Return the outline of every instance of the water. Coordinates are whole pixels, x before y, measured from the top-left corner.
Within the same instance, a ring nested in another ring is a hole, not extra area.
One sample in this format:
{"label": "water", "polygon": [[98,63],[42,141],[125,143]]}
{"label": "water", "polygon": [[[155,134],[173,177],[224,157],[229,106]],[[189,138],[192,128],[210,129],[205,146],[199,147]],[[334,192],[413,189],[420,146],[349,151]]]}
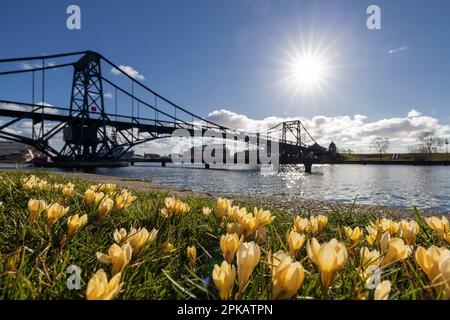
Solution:
{"label": "water", "polygon": [[121,168],[103,168],[95,169],[95,173],[101,174],[152,180],[163,185],[172,186],[195,191],[201,191],[230,194],[298,195],[348,203],[358,197],[357,202],[361,204],[372,204],[398,208],[409,208],[414,205],[423,210],[450,211],[450,167],[438,166],[377,165],[313,165],[313,174],[304,174],[302,166],[282,166],[279,173],[266,170],[254,171],[208,170],[188,168],[179,168],[170,166],[163,168],[158,164],[139,164],[139,165]]}

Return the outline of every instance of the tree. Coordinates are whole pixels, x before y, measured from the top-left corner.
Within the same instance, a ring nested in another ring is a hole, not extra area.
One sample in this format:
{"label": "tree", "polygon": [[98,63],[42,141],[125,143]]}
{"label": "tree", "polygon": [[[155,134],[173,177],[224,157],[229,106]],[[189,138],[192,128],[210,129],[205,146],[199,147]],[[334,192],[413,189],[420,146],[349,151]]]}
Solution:
{"label": "tree", "polygon": [[419,150],[420,150],[425,153],[431,154],[432,153],[436,153],[443,144],[443,140],[437,137],[436,136],[434,131],[426,131],[419,135]]}
{"label": "tree", "polygon": [[384,137],[375,137],[372,141],[372,142],[371,146],[379,152],[380,156],[380,160],[382,160],[382,155],[388,150],[390,143],[389,139]]}

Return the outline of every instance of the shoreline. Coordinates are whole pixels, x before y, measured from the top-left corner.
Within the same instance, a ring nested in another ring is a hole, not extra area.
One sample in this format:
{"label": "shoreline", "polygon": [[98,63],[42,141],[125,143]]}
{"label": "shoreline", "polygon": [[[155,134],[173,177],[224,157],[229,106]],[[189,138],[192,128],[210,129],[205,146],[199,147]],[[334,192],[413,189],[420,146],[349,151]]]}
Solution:
{"label": "shoreline", "polygon": [[[77,179],[99,183],[113,183],[122,188],[139,191],[147,191],[151,190],[167,192],[178,197],[194,197],[207,198],[226,197],[241,205],[256,206],[260,206],[272,210],[285,211],[294,214],[302,213],[321,214],[327,211],[339,210],[350,211],[355,214],[360,215],[372,215],[376,217],[394,218],[398,219],[415,217],[413,209],[399,208],[392,208],[379,205],[355,204],[329,201],[316,198],[307,198],[296,195],[252,195],[227,193],[223,194],[203,192],[199,192],[186,189],[162,185],[148,180],[144,180],[88,173],[74,172],[54,172],[35,170],[24,170],[30,172],[36,172],[57,175],[64,178]],[[425,211],[419,210],[420,214],[424,216],[440,216],[444,215],[450,218],[450,212],[446,211]]]}

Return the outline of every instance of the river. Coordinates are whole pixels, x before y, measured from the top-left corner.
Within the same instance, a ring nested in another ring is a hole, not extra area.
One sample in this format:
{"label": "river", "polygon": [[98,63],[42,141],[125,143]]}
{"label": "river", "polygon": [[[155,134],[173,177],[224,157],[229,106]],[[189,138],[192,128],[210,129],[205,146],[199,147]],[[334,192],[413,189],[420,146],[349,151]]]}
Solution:
{"label": "river", "polygon": [[357,203],[379,205],[395,208],[409,208],[414,205],[423,210],[440,211],[450,211],[450,167],[440,166],[377,165],[313,165],[313,174],[304,174],[302,165],[282,166],[277,173],[269,170],[251,171],[209,170],[190,168],[182,168],[169,165],[164,168],[157,164],[139,164],[134,166],[119,168],[97,168],[94,173],[141,179],[148,179],[163,185],[178,187],[190,190],[229,194],[233,193],[242,194],[297,195],[347,203],[352,202],[357,196]]}

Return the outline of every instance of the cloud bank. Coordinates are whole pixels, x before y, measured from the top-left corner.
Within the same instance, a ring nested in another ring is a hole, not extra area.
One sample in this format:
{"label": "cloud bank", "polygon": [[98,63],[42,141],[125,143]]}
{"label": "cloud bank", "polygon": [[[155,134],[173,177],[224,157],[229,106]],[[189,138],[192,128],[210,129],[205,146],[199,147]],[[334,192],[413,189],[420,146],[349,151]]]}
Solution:
{"label": "cloud bank", "polygon": [[420,134],[425,131],[434,131],[438,137],[445,138],[450,138],[450,126],[446,124],[442,124],[435,118],[424,115],[415,109],[411,109],[405,116],[382,119],[375,121],[368,121],[366,116],[360,114],[330,117],[318,115],[312,118],[296,117],[269,117],[259,120],[252,119],[244,115],[240,114],[224,109],[220,109],[209,113],[206,119],[230,128],[251,132],[263,131],[276,125],[284,121],[296,120],[300,119],[308,131],[316,141],[324,146],[328,146],[331,141],[334,141],[340,149],[350,149],[356,152],[374,152],[370,145],[375,137],[380,136],[390,139],[391,145],[389,152],[407,152],[409,147],[416,144]]}

